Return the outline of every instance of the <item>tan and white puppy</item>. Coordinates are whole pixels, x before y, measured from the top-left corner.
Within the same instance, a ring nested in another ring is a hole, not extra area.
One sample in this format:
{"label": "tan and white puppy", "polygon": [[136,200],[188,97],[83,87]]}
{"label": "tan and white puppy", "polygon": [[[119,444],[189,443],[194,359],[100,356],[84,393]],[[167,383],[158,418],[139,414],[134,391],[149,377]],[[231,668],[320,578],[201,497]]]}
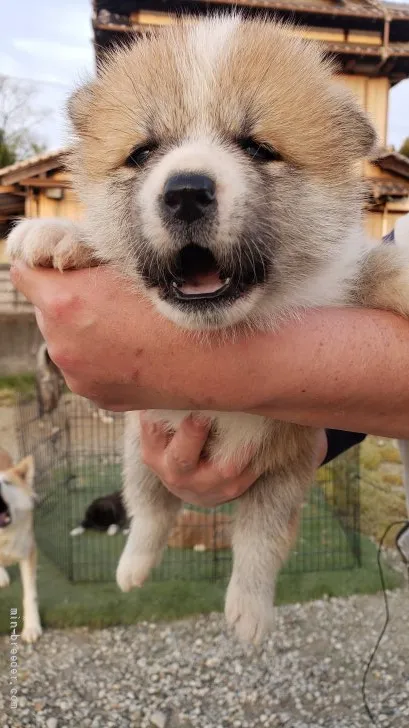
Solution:
{"label": "tan and white puppy", "polygon": [[0,587],[9,586],[10,580],[5,568],[19,562],[23,592],[23,630],[21,634],[22,639],[27,642],[35,642],[42,632],[38,608],[36,580],[36,547],[33,524],[34,494],[33,490],[34,470],[34,462],[31,456],[25,458],[14,467],[8,455],[3,450],[0,454]]}
{"label": "tan and white puppy", "polygon": [[[239,327],[270,328],[312,306],[355,305],[385,308],[409,315],[409,255],[395,246],[375,247],[365,240],[362,228],[362,193],[358,163],[372,151],[376,140],[373,128],[351,94],[333,79],[331,64],[322,58],[318,45],[298,38],[287,27],[267,21],[218,16],[193,23],[184,20],[108,54],[97,78],[76,91],[68,106],[76,137],[70,163],[78,193],[87,210],[83,226],[61,220],[25,221],[10,234],[8,253],[31,264],[51,265],[61,269],[109,260],[127,274],[164,315],[186,329],[227,336]],[[275,578],[291,547],[305,493],[313,477],[314,430],[250,415],[210,412],[213,422],[207,456],[225,464],[253,447],[261,478],[238,502],[232,536],[234,563],[226,600],[226,618],[243,639],[259,642],[271,625]],[[137,412],[127,415],[125,451],[125,498],[132,520],[130,533],[116,576],[123,591],[141,585],[161,556],[181,504],[141,462]],[[152,417],[176,427],[187,412],[152,412]]]}

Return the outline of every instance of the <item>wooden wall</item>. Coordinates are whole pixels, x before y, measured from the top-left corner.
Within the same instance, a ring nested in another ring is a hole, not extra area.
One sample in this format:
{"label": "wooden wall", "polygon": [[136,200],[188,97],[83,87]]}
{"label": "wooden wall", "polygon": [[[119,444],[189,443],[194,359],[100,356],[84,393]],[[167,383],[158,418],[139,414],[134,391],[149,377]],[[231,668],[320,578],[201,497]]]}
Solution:
{"label": "wooden wall", "polygon": [[7,261],[7,257],[5,251],[5,239],[0,239],[0,264],[8,262]]}
{"label": "wooden wall", "polygon": [[370,117],[378,133],[381,145],[386,145],[387,134],[388,101],[390,86],[388,78],[372,78],[364,76],[360,76],[338,75],[337,80],[345,85],[354,93],[361,105]]}

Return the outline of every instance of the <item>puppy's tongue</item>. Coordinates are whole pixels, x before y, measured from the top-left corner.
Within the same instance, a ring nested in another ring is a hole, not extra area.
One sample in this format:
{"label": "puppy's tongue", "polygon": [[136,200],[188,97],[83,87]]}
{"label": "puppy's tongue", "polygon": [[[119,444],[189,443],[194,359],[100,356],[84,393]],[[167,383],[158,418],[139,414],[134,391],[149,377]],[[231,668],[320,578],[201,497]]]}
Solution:
{"label": "puppy's tongue", "polygon": [[187,295],[202,294],[208,294],[216,292],[225,285],[225,281],[221,280],[219,275],[214,272],[203,274],[199,274],[189,277],[189,279],[178,285],[178,289],[183,293]]}

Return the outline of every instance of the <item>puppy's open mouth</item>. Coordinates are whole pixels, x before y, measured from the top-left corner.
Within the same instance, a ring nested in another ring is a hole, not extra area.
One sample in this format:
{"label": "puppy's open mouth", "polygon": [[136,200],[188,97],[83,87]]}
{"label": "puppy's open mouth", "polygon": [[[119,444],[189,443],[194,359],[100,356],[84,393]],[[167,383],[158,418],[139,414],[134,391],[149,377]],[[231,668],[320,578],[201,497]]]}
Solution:
{"label": "puppy's open mouth", "polygon": [[171,277],[171,294],[180,300],[192,301],[197,300],[206,301],[232,295],[235,288],[233,277],[219,267],[215,258],[210,249],[191,244],[184,247],[179,253],[175,262],[175,272]]}
{"label": "puppy's open mouth", "polygon": [[251,256],[243,254],[239,247],[229,263],[220,262],[210,249],[190,242],[178,252],[173,259],[158,261],[146,260],[140,268],[146,285],[150,288],[157,288],[162,299],[167,300],[181,306],[197,307],[202,309],[208,306],[228,305],[246,294],[254,285],[265,283],[266,273],[266,262],[258,255]]}
{"label": "puppy's open mouth", "polygon": [[8,507],[6,503],[2,497],[0,495],[0,529],[5,527],[9,525],[11,522],[11,515]]}

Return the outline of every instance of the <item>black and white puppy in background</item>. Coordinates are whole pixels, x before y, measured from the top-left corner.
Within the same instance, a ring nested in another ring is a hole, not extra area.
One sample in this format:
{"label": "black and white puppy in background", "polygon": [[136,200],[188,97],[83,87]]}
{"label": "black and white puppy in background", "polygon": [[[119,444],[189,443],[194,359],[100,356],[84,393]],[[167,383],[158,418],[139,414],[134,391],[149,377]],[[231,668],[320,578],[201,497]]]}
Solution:
{"label": "black and white puppy in background", "polygon": [[128,520],[120,490],[96,499],[87,507],[82,523],[71,531],[71,536],[77,536],[82,534],[87,530],[93,530],[105,532],[109,535],[115,535],[120,529],[127,533]]}

